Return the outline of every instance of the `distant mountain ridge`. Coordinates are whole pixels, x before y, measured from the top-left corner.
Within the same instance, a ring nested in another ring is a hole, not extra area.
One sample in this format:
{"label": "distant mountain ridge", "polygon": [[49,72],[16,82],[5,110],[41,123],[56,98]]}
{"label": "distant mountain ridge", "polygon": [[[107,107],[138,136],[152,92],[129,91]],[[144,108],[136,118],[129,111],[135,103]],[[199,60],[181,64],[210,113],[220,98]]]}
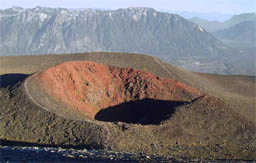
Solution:
{"label": "distant mountain ridge", "polygon": [[215,21],[210,21],[205,19],[201,19],[196,17],[189,19],[190,21],[203,27],[208,31],[211,32],[216,32],[216,31],[225,29],[230,27],[234,25],[236,25],[245,21],[249,21],[256,22],[256,13],[243,13],[245,14],[235,15],[233,16],[229,19],[223,22]]}
{"label": "distant mountain ridge", "polygon": [[201,27],[175,14],[162,13],[150,8],[132,8],[113,10],[103,10],[81,9],[77,10],[61,8],[50,8],[38,7],[31,9],[24,9],[16,7],[5,10],[0,10],[0,15],[15,15],[13,16],[4,16],[0,17],[0,55],[15,55],[65,53],[72,53],[98,51],[124,52],[149,54],[158,57],[167,62],[184,67],[192,71],[216,73],[241,73],[240,70],[235,72],[229,68],[234,65],[231,65],[226,60],[234,55],[230,49]]}
{"label": "distant mountain ridge", "polygon": [[244,14],[236,15],[226,21],[222,23],[216,21],[212,22],[195,18],[191,19],[191,21],[203,27],[208,31],[212,33],[215,37],[221,41],[226,45],[241,52],[246,53],[255,57],[256,53],[255,54],[256,48],[256,13],[246,13]]}
{"label": "distant mountain ridge", "polygon": [[217,13],[211,12],[199,12],[183,11],[167,11],[163,10],[163,12],[165,12],[177,14],[187,19],[196,18],[202,19],[210,21],[216,21],[223,22],[229,19],[234,15],[232,14]]}
{"label": "distant mountain ridge", "polygon": [[[36,7],[36,8],[27,10],[21,14],[13,17],[2,18],[1,23],[1,39],[8,42],[1,42],[1,53],[17,54],[60,53],[79,52],[100,50],[105,51],[123,51],[143,53],[167,55],[171,52],[178,55],[189,55],[193,54],[202,55],[211,55],[215,53],[221,53],[224,48],[217,48],[223,46],[215,38],[200,28],[177,15],[160,13],[152,9],[146,8],[137,8],[121,9],[113,11],[83,10],[53,9]],[[15,50],[11,47],[16,44]],[[204,48],[205,53],[202,53]],[[186,45],[187,48],[182,47]],[[200,42],[201,39],[204,43]]]}
{"label": "distant mountain ridge", "polygon": [[216,36],[219,38],[228,40],[239,41],[247,42],[252,44],[252,46],[255,45],[256,47],[256,20],[255,22],[251,21],[244,21],[242,22],[237,24],[226,29],[215,32],[215,36]]}
{"label": "distant mountain ridge", "polygon": [[[216,38],[222,42],[227,46],[232,49],[233,49],[233,53],[240,53],[240,57],[232,57],[229,62],[237,65],[232,66],[237,68],[239,67],[240,70],[245,69],[247,69],[247,73],[244,74],[254,74],[255,76],[256,64],[255,66],[256,55],[255,50],[256,52],[256,13],[243,13],[245,14],[236,15],[222,23],[217,21],[209,21],[196,18],[191,19],[189,20],[203,27],[208,31],[212,33]],[[246,66],[246,64],[252,66]]]}

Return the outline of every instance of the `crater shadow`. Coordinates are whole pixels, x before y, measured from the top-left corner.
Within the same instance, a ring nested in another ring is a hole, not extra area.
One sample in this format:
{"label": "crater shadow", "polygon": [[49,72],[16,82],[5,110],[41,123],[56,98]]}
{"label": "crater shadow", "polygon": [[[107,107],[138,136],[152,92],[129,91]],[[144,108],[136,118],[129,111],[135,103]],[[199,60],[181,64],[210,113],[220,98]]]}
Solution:
{"label": "crater shadow", "polygon": [[30,75],[26,74],[18,74],[14,73],[16,74],[6,74],[0,75],[0,88],[7,88],[8,86],[12,87],[18,83],[19,82],[23,82],[25,79],[26,78]]}
{"label": "crater shadow", "polygon": [[95,119],[97,120],[109,122],[121,122],[146,125],[152,124],[155,125],[159,125],[163,120],[167,119],[173,115],[171,114],[174,114],[177,107],[185,104],[189,102],[173,101],[162,100],[148,99],[144,99],[142,100],[132,101],[123,103],[119,105],[114,106],[104,109],[100,111],[95,115]]}

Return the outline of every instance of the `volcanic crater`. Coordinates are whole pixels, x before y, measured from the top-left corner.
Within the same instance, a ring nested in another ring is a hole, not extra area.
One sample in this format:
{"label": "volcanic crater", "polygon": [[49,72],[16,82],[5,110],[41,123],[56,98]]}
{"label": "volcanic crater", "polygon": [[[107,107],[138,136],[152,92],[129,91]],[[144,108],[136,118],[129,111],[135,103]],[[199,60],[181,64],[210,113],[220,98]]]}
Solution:
{"label": "volcanic crater", "polygon": [[111,122],[120,122],[146,124],[158,124],[163,120],[171,116],[174,112],[176,106],[182,105],[188,103],[202,95],[202,93],[195,89],[180,82],[164,78],[158,77],[151,73],[131,68],[121,68],[88,61],[71,61],[60,64],[37,73],[28,78],[27,82],[28,84],[27,93],[40,105],[47,110],[69,118],[82,120],[85,119],[97,120]]}

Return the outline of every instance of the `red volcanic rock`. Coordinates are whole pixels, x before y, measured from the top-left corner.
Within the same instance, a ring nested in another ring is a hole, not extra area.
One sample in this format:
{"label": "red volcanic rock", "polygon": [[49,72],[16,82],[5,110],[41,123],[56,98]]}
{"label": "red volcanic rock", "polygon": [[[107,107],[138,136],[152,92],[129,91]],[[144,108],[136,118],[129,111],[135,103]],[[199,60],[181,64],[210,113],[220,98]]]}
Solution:
{"label": "red volcanic rock", "polygon": [[67,108],[78,110],[87,117],[92,118],[96,115],[96,113],[103,109],[121,104],[125,102],[146,99],[166,100],[175,101],[189,101],[201,95],[199,91],[184,84],[170,79],[157,77],[151,73],[129,68],[121,68],[85,61],[74,61],[57,65],[37,74],[35,78],[40,82],[40,86],[46,93],[67,106]]}

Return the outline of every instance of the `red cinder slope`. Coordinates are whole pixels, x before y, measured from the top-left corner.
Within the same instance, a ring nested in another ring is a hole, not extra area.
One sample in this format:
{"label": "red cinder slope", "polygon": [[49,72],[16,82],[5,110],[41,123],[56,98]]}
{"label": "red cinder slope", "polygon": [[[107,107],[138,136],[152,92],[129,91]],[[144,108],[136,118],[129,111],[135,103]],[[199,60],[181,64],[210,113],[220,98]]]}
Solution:
{"label": "red cinder slope", "polygon": [[55,99],[62,102],[64,104],[70,109],[79,111],[86,116],[93,119],[97,112],[107,107],[118,105],[122,103],[135,100],[139,100],[147,98],[159,100],[182,101],[189,101],[202,95],[199,91],[182,83],[170,79],[157,77],[151,73],[129,68],[119,68],[93,62],[83,61],[74,61],[70,62],[67,62],[57,65],[35,75],[36,80],[42,89],[42,90]]}

